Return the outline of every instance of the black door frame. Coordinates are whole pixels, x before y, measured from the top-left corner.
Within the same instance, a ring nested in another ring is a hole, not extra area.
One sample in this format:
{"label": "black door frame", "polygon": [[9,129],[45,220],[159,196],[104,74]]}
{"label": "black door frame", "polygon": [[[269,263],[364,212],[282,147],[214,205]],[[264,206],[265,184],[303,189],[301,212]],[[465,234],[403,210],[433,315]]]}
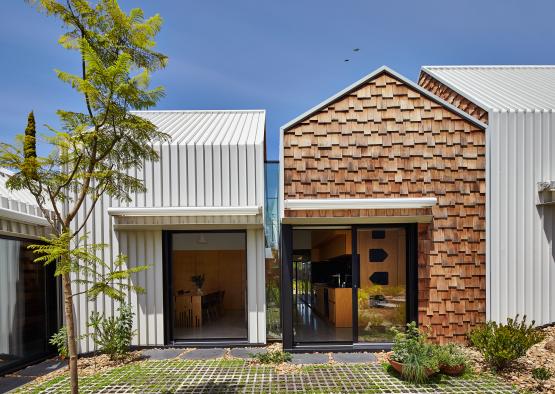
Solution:
{"label": "black door frame", "polygon": [[[164,341],[165,345],[178,346],[187,346],[208,347],[219,346],[229,344],[244,345],[248,344],[249,327],[248,316],[248,264],[247,260],[248,252],[248,238],[246,229],[228,230],[215,230],[162,230],[163,266],[163,285],[164,289],[163,293],[164,313]],[[174,319],[173,276],[173,257],[172,252],[173,248],[172,239],[172,235],[178,233],[239,233],[244,234],[245,244],[245,259],[246,291],[245,298],[246,336],[243,338],[217,338],[195,339],[174,339]]]}
{"label": "black door frame", "polygon": [[[284,349],[291,352],[314,351],[327,351],[331,350],[340,351],[390,350],[392,342],[372,343],[358,342],[358,299],[357,294],[360,283],[360,263],[358,247],[358,229],[365,228],[404,228],[406,232],[406,243],[407,311],[407,321],[418,321],[418,268],[417,264],[418,254],[417,246],[418,235],[416,223],[390,223],[386,224],[324,225],[297,225],[281,224],[281,318],[282,322],[283,344]],[[352,294],[353,342],[349,343],[340,342],[295,344],[293,336],[293,299],[292,292],[293,266],[292,262],[293,248],[293,228],[312,227],[344,227],[348,225],[351,229],[352,251],[351,257],[353,290]]]}

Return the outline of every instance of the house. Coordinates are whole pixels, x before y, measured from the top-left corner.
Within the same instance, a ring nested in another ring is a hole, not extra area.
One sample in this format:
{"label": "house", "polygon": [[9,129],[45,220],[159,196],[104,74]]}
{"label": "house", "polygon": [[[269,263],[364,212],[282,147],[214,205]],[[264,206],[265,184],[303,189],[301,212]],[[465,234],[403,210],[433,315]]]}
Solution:
{"label": "house", "polygon": [[[555,67],[422,67],[418,85],[387,67],[381,67],[285,124],[280,131],[280,161],[266,161],[264,110],[136,111],[170,136],[170,141],[153,145],[161,158],[129,172],[144,182],[147,192],[132,194],[129,204],[102,197],[82,230],[89,242],[109,245],[98,256],[112,265],[118,253],[128,256],[127,266],[151,265],[130,280],[147,290],[144,294],[129,293],[127,299],[134,313],[135,346],[205,346],[258,345],[280,338],[288,351],[342,351],[388,349],[393,341],[391,328],[401,328],[410,320],[430,328],[430,337],[437,342],[465,341],[468,331],[489,319],[500,321],[523,313],[542,324],[555,321],[555,268],[553,242],[555,218],[555,95]],[[13,256],[25,256],[19,245],[48,231],[30,196],[16,196],[1,185],[0,240],[0,259],[10,262],[4,267],[28,266]],[[14,354],[22,360],[28,353],[13,351],[14,309],[23,298],[15,298],[17,278],[0,274],[0,290],[15,300],[0,308],[0,360]],[[79,294],[75,303],[80,353],[94,351],[87,321],[94,310],[112,316],[120,306],[115,300],[100,296],[94,302]],[[58,325],[53,283],[46,281],[27,295],[48,300],[42,312],[45,327],[38,350]],[[73,291],[82,293],[85,284],[75,282]],[[82,212],[73,225],[78,229],[84,217]]]}
{"label": "house", "polygon": [[387,67],[382,67],[304,113],[281,128],[282,313],[284,347],[291,350],[352,349],[385,348],[392,340],[391,327],[401,327],[413,320],[431,328],[431,337],[439,341],[463,341],[469,329],[486,320],[486,125],[478,119],[436,96]]}
{"label": "house", "polygon": [[[153,145],[161,158],[156,162],[147,162],[132,174],[144,181],[148,192],[133,194],[131,203],[121,204],[106,196],[96,207],[82,233],[89,233],[89,242],[103,242],[110,246],[99,255],[110,262],[119,253],[127,255],[129,266],[149,264],[151,268],[134,276],[134,284],[147,289],[145,294],[130,293],[127,301],[135,314],[134,327],[138,330],[132,345],[143,346],[266,343],[265,312],[265,250],[264,233],[265,111],[250,111],[145,111],[136,113],[152,122],[171,137],[170,141]],[[83,295],[76,304],[79,335],[88,334],[87,320],[93,310],[111,315],[119,305],[105,296],[89,302]],[[94,351],[94,345],[88,337],[80,342],[80,352]],[[84,290],[76,286],[75,291]]]}
{"label": "house", "polygon": [[430,91],[487,124],[486,133],[486,184],[487,188],[486,221],[487,244],[486,251],[487,272],[486,293],[486,315],[488,319],[503,321],[518,314],[524,315],[538,324],[547,324],[555,321],[555,240],[555,199],[553,194],[555,174],[555,66],[426,66],[421,69],[419,84]]}
{"label": "house", "polygon": [[54,266],[45,267],[34,263],[33,253],[27,249],[28,245],[39,242],[39,238],[49,233],[50,225],[36,204],[33,196],[28,192],[8,190],[5,183],[12,174],[8,171],[0,168],[0,339],[0,374],[7,373],[28,363],[37,361],[53,354],[53,350],[48,341],[59,325],[59,289],[54,276]]}

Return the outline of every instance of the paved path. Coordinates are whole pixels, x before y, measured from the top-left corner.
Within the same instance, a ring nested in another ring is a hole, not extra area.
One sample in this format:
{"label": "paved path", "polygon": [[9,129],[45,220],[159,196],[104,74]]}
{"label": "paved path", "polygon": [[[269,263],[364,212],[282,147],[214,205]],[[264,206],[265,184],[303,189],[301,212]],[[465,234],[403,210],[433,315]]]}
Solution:
{"label": "paved path", "polygon": [[61,362],[55,359],[50,359],[25,368],[3,377],[0,377],[0,393],[4,393],[14,389],[34,380],[36,378],[47,374],[53,371],[66,366],[68,362]]}
{"label": "paved path", "polygon": [[[462,378],[439,377],[434,383],[423,385],[411,385],[386,372],[382,366],[375,362],[362,364],[353,363],[292,366],[284,368],[262,365],[255,365],[240,359],[225,359],[202,361],[174,358],[169,360],[145,361],[116,368],[100,374],[82,378],[80,383],[81,393],[249,393],[299,393],[303,392],[320,393],[457,393],[512,393],[516,391],[497,379],[489,376]],[[68,377],[62,377],[36,386],[29,385],[22,388],[20,392],[61,393],[68,393]]]}

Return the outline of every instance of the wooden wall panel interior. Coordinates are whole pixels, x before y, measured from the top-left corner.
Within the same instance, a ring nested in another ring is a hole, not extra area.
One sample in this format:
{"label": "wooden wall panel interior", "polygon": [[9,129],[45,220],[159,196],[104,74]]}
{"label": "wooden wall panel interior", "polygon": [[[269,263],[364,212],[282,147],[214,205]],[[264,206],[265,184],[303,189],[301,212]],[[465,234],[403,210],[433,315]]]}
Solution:
{"label": "wooden wall panel interior", "polygon": [[430,209],[339,210],[335,211],[285,210],[285,217],[333,217],[408,216],[433,215],[431,224],[419,224],[418,258],[419,270],[419,324],[432,327],[432,337],[438,341],[455,340],[464,341],[469,329],[485,320],[485,132],[471,122],[384,72],[329,105],[305,120],[284,131],[283,147],[284,173],[284,199],[438,197],[438,204]]}
{"label": "wooden wall panel interior", "polygon": [[205,275],[205,282],[203,286],[203,292],[206,294],[218,291],[225,291],[223,302],[224,309],[229,310],[244,310],[245,306],[246,272],[246,267],[245,252],[240,250],[223,250],[219,251],[174,251],[173,260],[173,278],[175,290],[189,291],[196,295],[196,287],[191,280],[192,275]]}

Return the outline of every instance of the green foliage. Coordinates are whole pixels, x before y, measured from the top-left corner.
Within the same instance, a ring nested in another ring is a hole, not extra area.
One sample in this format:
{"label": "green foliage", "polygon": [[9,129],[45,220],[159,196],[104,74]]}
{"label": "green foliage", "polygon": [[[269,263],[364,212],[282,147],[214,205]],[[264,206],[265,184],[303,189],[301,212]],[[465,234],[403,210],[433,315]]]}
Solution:
{"label": "green foliage", "polygon": [[194,275],[191,277],[191,281],[195,284],[198,289],[202,289],[205,279],[205,277],[202,273],[201,275]]}
{"label": "green foliage", "polygon": [[439,370],[439,366],[437,360],[434,358],[433,347],[429,345],[417,349],[414,351],[409,353],[405,360],[401,374],[405,380],[409,381],[409,382],[418,384],[427,382],[430,376],[438,372]]}
{"label": "green foliage", "polygon": [[544,339],[544,334],[534,327],[534,321],[530,324],[526,324],[526,317],[525,315],[520,323],[518,314],[515,319],[508,318],[506,324],[501,324],[491,321],[471,331],[469,335],[472,345],[480,351],[491,368],[498,370],[505,368],[512,362],[518,358],[524,356],[529,348]]}
{"label": "green foliage", "polygon": [[34,113],[31,111],[28,116],[28,121],[27,126],[25,130],[24,147],[24,155],[25,159],[36,158],[36,126],[35,122]]}
{"label": "green foliage", "polygon": [[130,349],[132,339],[135,334],[132,328],[133,324],[133,313],[130,306],[126,304],[122,304],[118,309],[118,315],[114,317],[106,317],[96,312],[91,313],[89,324],[93,331],[90,335],[94,342],[101,352],[109,355],[110,359],[115,360],[124,358],[128,353]]}
{"label": "green foliage", "polygon": [[551,371],[548,369],[544,367],[537,367],[539,368],[534,368],[532,371],[532,375],[534,379],[541,381],[549,380],[553,375]]}
{"label": "green foliage", "polygon": [[436,353],[436,357],[440,366],[455,367],[463,365],[466,367],[468,365],[468,361],[467,357],[459,346],[455,344],[449,344],[445,345],[436,346],[435,353]]}
{"label": "green foliage", "polygon": [[[55,219],[49,219],[53,228],[61,225],[62,231],[69,231],[70,224],[80,210],[86,198],[90,199],[83,217],[88,218],[98,199],[105,193],[119,201],[130,201],[131,193],[145,191],[142,181],[131,175],[130,169],[141,169],[145,160],[158,160],[158,154],[151,142],[168,140],[168,136],[160,131],[149,121],[130,111],[154,106],[164,93],[161,87],[149,89],[150,73],[165,66],[168,58],[154,50],[154,37],[159,32],[162,21],[159,14],[146,19],[141,9],[132,9],[127,15],[114,0],[98,0],[94,6],[89,0],[37,0],[32,2],[41,10],[61,20],[67,30],[60,39],[61,46],[79,52],[82,67],[79,75],[61,71],[56,72],[60,80],[68,84],[83,96],[83,112],[58,110],[61,126],[59,130],[49,127],[50,133],[42,138],[52,149],[49,155],[29,161],[36,153],[34,146],[34,117],[29,116],[29,126],[25,136],[20,136],[15,145],[0,143],[0,166],[11,169],[14,173],[7,183],[12,190],[27,189],[34,195],[45,216],[48,209],[55,210]],[[66,203],[67,210],[60,212],[57,207]]]}
{"label": "green foliage", "polygon": [[[107,266],[98,256],[104,245],[83,243],[83,230],[98,201],[105,195],[122,202],[130,202],[132,194],[145,191],[144,183],[133,175],[142,169],[144,163],[159,160],[154,142],[166,142],[170,136],[157,130],[154,124],[131,111],[153,107],[164,94],[163,87],[149,88],[151,72],[166,66],[167,57],[154,50],[154,38],[161,28],[162,21],[159,14],[146,19],[141,9],[136,8],[126,13],[120,8],[117,0],[27,0],[40,10],[62,22],[65,32],[58,41],[65,48],[79,53],[80,74],[74,74],[56,69],[57,77],[79,93],[83,99],[81,111],[58,110],[60,129],[47,126],[49,133],[41,137],[50,147],[50,153],[44,156],[37,156],[35,121],[31,113],[25,134],[18,136],[15,144],[0,143],[0,165],[13,171],[6,184],[10,190],[26,190],[32,194],[43,215],[48,221],[52,231],[45,245],[34,245],[33,250],[38,256],[36,260],[45,264],[56,263],[56,274],[61,276],[65,302],[72,301],[72,281],[88,283],[84,292],[92,299],[102,293],[121,300],[128,289],[142,290],[129,284],[129,275],[146,268],[143,266],[125,269],[125,256],[115,257],[115,269],[104,270]],[[72,394],[78,392],[77,358],[74,311],[69,307],[65,315],[68,332]],[[97,320],[107,331],[114,324]],[[79,213],[79,224],[73,223]]]}
{"label": "green foliage", "polygon": [[27,173],[27,177],[32,177],[36,176],[35,171],[37,165],[36,142],[36,128],[34,114],[31,110],[28,116],[27,126],[25,130],[23,142],[23,155],[24,155],[22,171]]}
{"label": "green foliage", "polygon": [[415,322],[407,324],[405,332],[400,332],[394,329],[395,335],[394,343],[392,349],[393,353],[391,356],[392,360],[396,361],[403,364],[402,375],[405,380],[415,383],[422,383],[428,380],[428,377],[439,371],[439,363],[435,353],[435,345],[428,343],[426,334],[418,329]]}
{"label": "green foliage", "polygon": [[57,348],[58,354],[62,359],[67,358],[69,354],[68,347],[67,328],[63,325],[57,332],[53,334],[49,341],[49,343]]}
{"label": "green foliage", "polygon": [[280,351],[270,351],[264,353],[254,354],[250,354],[254,359],[263,364],[278,364],[286,362],[291,361],[291,354],[286,352]]}
{"label": "green foliage", "polygon": [[65,232],[57,236],[53,234],[48,237],[41,238],[43,244],[35,244],[28,246],[37,257],[34,261],[45,265],[56,263],[55,276],[66,274],[71,272],[79,274],[79,278],[72,281],[87,288],[86,293],[89,299],[95,299],[99,294],[104,294],[121,302],[129,290],[138,293],[145,293],[144,288],[135,285],[129,280],[133,274],[148,269],[148,265],[142,265],[126,268],[127,257],[123,255],[117,255],[112,265],[108,264],[98,257],[99,252],[108,246],[104,244],[88,244],[86,235],[79,237],[77,246],[71,246],[71,236],[69,232]]}

